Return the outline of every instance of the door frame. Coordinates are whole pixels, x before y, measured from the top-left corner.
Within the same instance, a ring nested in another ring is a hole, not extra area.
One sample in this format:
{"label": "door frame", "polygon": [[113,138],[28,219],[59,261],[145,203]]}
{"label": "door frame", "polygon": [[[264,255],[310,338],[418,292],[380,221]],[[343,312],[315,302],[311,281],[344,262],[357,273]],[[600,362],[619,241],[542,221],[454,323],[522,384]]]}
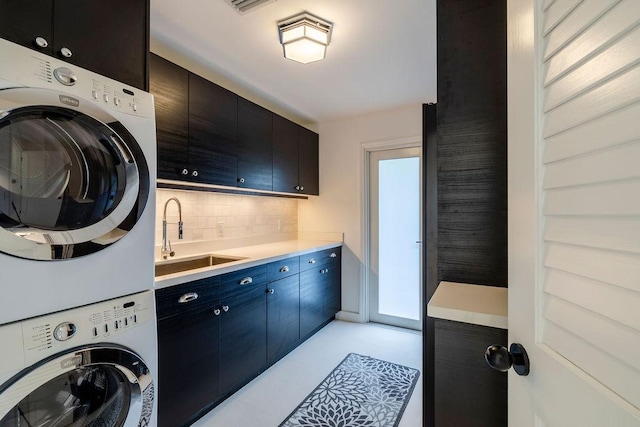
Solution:
{"label": "door frame", "polygon": [[[369,157],[372,152],[396,149],[422,147],[422,135],[394,139],[366,142],[361,143],[360,147],[361,195],[361,222],[362,226],[361,233],[362,238],[361,242],[363,261],[361,264],[361,282],[359,288],[359,312],[358,321],[362,324],[370,321],[370,310],[369,303],[371,256],[369,245],[371,241],[370,230],[370,211],[369,207],[370,199],[370,187],[369,182],[370,170]],[[424,158],[421,163],[421,177],[424,173]],[[421,316],[425,318],[424,305],[424,300],[421,305],[423,309]],[[424,275],[424,265],[422,265],[422,270],[421,275]],[[424,229],[424,223],[421,223],[421,229]],[[423,258],[421,255],[421,262]]]}

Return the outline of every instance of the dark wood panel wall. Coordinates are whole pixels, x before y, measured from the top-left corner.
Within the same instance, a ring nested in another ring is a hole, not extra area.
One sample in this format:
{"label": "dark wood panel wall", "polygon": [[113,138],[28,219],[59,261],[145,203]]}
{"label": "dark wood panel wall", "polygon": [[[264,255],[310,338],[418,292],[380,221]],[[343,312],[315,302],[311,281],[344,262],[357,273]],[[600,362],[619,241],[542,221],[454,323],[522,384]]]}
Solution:
{"label": "dark wood panel wall", "polygon": [[506,110],[506,0],[438,0],[437,121],[438,145],[438,280],[507,287],[507,203]]}
{"label": "dark wood panel wall", "polygon": [[[437,106],[425,106],[423,124],[425,170],[423,186],[425,193],[425,238],[427,245],[425,256],[427,302],[435,292],[440,281],[449,281],[507,287],[507,160],[506,141],[507,127],[506,104],[506,0],[437,0]],[[437,397],[440,393],[450,394],[450,390],[436,390],[435,357],[447,356],[437,352],[435,319],[426,317],[424,324],[424,426],[436,426],[436,403],[443,404]],[[503,399],[506,392],[506,378],[503,374],[497,391]],[[438,419],[441,423],[448,416],[444,405],[440,410]],[[473,350],[473,360],[483,365],[482,354]],[[499,420],[504,412],[503,406],[498,405],[494,412]],[[465,412],[464,406],[449,409]]]}

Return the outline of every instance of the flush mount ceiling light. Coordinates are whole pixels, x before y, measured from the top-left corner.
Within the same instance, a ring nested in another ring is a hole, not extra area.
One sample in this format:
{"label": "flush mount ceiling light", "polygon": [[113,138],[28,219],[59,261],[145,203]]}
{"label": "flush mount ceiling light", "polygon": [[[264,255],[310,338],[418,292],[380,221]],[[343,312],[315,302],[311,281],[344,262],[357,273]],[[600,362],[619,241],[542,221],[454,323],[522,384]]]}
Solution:
{"label": "flush mount ceiling light", "polygon": [[326,21],[308,13],[304,12],[291,18],[279,22],[278,26],[280,37],[280,41],[283,46],[285,58],[305,64],[326,58],[326,49],[330,41],[332,27],[332,23]]}

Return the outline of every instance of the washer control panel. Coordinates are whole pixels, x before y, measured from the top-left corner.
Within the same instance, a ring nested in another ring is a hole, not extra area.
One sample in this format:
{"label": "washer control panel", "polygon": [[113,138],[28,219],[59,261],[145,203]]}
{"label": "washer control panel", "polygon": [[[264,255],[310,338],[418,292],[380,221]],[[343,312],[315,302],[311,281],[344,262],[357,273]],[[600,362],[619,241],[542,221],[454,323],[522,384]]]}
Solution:
{"label": "washer control panel", "polygon": [[22,337],[24,345],[24,356],[27,363],[34,363],[48,356],[69,348],[101,341],[109,341],[115,336],[125,333],[154,318],[154,299],[152,290],[141,293],[103,302],[22,321]]}

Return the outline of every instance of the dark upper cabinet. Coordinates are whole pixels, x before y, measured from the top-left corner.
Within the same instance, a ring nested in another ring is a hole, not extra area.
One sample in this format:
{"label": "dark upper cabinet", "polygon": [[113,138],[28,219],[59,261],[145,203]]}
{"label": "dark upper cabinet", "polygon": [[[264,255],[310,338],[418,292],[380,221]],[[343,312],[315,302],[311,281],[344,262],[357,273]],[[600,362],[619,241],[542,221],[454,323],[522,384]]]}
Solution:
{"label": "dark upper cabinet", "polygon": [[[149,0],[126,0],[94,1],[72,0],[34,0],[22,1],[0,0],[0,37],[42,52],[132,86],[142,89],[147,89],[147,54],[149,27]],[[46,48],[36,41],[38,37],[46,41]]]}
{"label": "dark upper cabinet", "polygon": [[273,190],[275,191],[292,193],[297,191],[298,183],[298,125],[274,113],[273,118]]}
{"label": "dark upper cabinet", "polygon": [[315,195],[319,194],[318,138],[317,134],[274,113],[273,132],[273,191],[292,192]]}
{"label": "dark upper cabinet", "polygon": [[187,181],[252,189],[314,195],[319,195],[318,138],[317,134],[176,65],[151,53],[149,76],[151,92],[156,97],[156,112],[158,147],[158,178],[163,179]]}
{"label": "dark upper cabinet", "polygon": [[189,106],[188,102],[189,84],[189,72],[185,69],[154,54],[150,54],[149,79],[150,92],[154,94],[156,121],[158,168],[157,172],[158,178],[169,179],[186,179],[182,171],[188,172],[189,157],[188,144]]}
{"label": "dark upper cabinet", "polygon": [[273,114],[268,110],[245,99],[240,97],[238,103],[237,166],[238,187],[243,187],[264,190],[272,190],[272,160]]}
{"label": "dark upper cabinet", "polygon": [[300,192],[306,194],[315,195],[319,195],[319,138],[318,134],[303,127],[299,127],[299,134],[298,141],[299,145],[298,156],[298,174],[299,178]]}
{"label": "dark upper cabinet", "polygon": [[237,163],[238,95],[190,72],[189,81],[189,168],[194,181],[229,186],[236,186],[237,180]]}
{"label": "dark upper cabinet", "polygon": [[[48,55],[53,55],[53,0],[30,0],[26,1],[4,0],[0,0],[0,38],[40,51]],[[36,41],[37,37],[46,40],[46,47],[38,45]]]}

